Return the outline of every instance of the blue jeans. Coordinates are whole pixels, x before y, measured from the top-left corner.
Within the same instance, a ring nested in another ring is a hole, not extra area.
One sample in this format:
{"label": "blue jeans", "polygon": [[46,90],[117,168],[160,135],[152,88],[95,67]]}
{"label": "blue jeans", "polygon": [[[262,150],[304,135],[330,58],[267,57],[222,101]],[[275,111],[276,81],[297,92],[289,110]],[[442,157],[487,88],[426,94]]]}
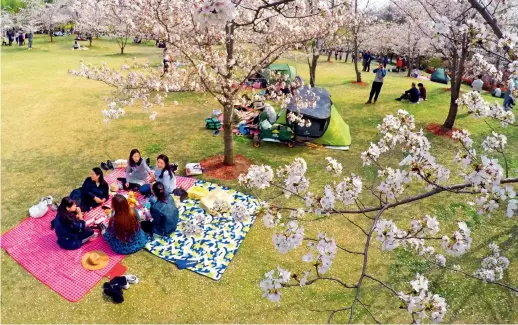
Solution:
{"label": "blue jeans", "polygon": [[32,39],[28,39],[28,48],[31,49],[32,47]]}
{"label": "blue jeans", "polygon": [[147,196],[151,195],[151,185],[149,184],[145,184],[141,186],[140,185],[139,191],[142,195]]}
{"label": "blue jeans", "polygon": [[511,105],[513,104],[513,100],[511,96],[510,97],[510,92],[508,91],[505,96],[503,105],[505,110],[507,111],[511,109]]}

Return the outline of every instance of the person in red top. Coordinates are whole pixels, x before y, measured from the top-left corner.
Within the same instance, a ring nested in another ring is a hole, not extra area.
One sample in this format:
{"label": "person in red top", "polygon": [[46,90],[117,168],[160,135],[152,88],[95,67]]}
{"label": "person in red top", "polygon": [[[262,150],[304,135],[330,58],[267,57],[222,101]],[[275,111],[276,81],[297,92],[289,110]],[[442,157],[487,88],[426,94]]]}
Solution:
{"label": "person in red top", "polygon": [[403,67],[403,62],[400,56],[399,58],[398,56],[396,65],[397,69],[398,74],[399,73],[401,68]]}
{"label": "person in red top", "polygon": [[420,93],[420,97],[424,102],[427,98],[427,93],[426,89],[422,83],[418,83],[418,88]]}

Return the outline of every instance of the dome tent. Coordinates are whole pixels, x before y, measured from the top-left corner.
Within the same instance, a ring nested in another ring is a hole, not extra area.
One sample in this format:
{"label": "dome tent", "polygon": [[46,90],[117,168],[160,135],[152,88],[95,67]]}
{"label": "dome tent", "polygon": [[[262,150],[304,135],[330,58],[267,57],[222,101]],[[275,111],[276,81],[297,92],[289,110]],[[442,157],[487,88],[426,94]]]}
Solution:
{"label": "dome tent", "polygon": [[[309,127],[302,127],[296,124],[293,127],[295,135],[298,141],[308,141],[330,147],[348,147],[351,143],[351,139],[349,127],[342,118],[333,104],[329,93],[326,89],[317,87],[314,88],[304,87],[297,90],[298,94],[292,98],[286,109],[281,111],[278,118],[277,123],[282,124],[288,124],[286,116],[288,112],[292,112],[296,114],[302,114],[304,119],[310,120],[311,124]],[[303,101],[314,100],[313,96],[316,96],[316,104],[314,108],[299,108],[297,105],[298,98]]]}

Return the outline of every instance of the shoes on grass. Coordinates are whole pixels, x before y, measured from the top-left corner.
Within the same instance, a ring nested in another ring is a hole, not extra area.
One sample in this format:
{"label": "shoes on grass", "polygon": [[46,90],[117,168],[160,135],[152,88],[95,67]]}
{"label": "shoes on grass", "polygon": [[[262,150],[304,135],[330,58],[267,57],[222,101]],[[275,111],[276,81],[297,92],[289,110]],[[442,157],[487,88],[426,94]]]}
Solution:
{"label": "shoes on grass", "polygon": [[139,280],[135,275],[130,274],[126,274],[124,277],[125,277],[128,283],[132,284],[136,284],[140,281]]}
{"label": "shoes on grass", "polygon": [[106,162],[108,168],[112,170],[114,169],[114,166],[112,162],[110,161],[112,160],[107,160],[107,164]]}
{"label": "shoes on grass", "polygon": [[102,169],[106,171],[110,170],[109,169],[109,168],[105,162],[101,162],[100,166],[101,168]]}

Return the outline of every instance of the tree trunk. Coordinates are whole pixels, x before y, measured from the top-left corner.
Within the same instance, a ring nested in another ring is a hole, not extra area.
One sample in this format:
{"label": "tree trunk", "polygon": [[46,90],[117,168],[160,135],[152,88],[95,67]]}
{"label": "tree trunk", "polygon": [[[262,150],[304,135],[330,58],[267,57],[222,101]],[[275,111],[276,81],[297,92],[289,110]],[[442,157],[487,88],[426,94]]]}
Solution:
{"label": "tree trunk", "polygon": [[452,68],[451,88],[450,105],[450,109],[447,118],[442,127],[443,129],[450,130],[453,128],[456,119],[458,108],[457,99],[459,98],[462,78],[464,71],[464,64],[468,54],[467,44],[467,40],[465,38],[463,41],[463,48],[460,59],[457,55],[455,50],[452,60],[453,61]]}
{"label": "tree trunk", "polygon": [[331,49],[329,52],[328,50],[328,55],[327,62],[331,62],[331,58],[332,54],[333,51]]}
{"label": "tree trunk", "polygon": [[228,166],[234,165],[234,155],[232,125],[233,104],[232,102],[224,106],[223,126],[224,134],[224,164]]}
{"label": "tree trunk", "polygon": [[354,64],[356,75],[356,80],[357,82],[361,82],[362,81],[361,76],[361,72],[359,71],[358,64],[359,57],[357,56],[359,55],[358,50],[357,38],[355,35],[354,40],[354,47],[355,57]]}
{"label": "tree trunk", "polygon": [[310,73],[310,83],[311,87],[315,87],[316,75],[316,70],[319,56],[313,54],[311,62],[309,65]]}
{"label": "tree trunk", "polygon": [[121,46],[120,49],[121,49],[121,53],[119,54],[123,55],[124,53],[124,46]]}
{"label": "tree trunk", "polygon": [[346,53],[345,62],[347,63],[348,62],[348,58],[350,53],[348,50]]}
{"label": "tree trunk", "polygon": [[92,37],[90,37],[89,40],[89,47],[93,46],[92,45]]}
{"label": "tree trunk", "polygon": [[[354,63],[356,75],[356,80],[358,83],[362,81],[361,78],[361,73],[358,68],[358,59],[359,61],[358,53],[358,31],[360,30],[355,30],[354,33],[354,48],[355,58]],[[355,17],[357,17],[357,14],[358,2],[359,1],[355,0]]]}
{"label": "tree trunk", "polygon": [[50,42],[53,42],[53,31],[51,30],[49,30]]}

